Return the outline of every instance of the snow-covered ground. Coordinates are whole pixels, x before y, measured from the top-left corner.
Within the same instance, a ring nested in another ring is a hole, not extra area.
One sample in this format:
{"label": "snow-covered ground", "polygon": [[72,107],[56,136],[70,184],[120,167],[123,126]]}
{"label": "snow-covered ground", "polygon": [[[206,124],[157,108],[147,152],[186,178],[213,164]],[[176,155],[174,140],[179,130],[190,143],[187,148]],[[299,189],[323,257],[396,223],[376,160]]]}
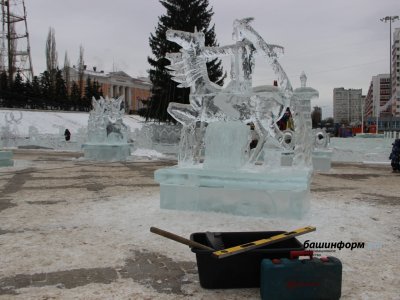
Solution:
{"label": "snow-covered ground", "polygon": [[[12,127],[16,125],[19,134],[23,136],[29,136],[29,126],[36,127],[41,134],[59,134],[60,130],[64,131],[67,127],[70,130],[73,136],[79,129],[87,127],[89,114],[84,112],[64,112],[44,111],[22,110],[0,110],[0,127],[7,126],[7,120],[11,120],[10,126]],[[143,118],[135,115],[126,115],[124,118],[124,123],[129,126],[131,130],[140,129],[142,126]],[[14,120],[18,121],[17,123],[12,121],[12,116],[9,114],[12,113]]]}
{"label": "snow-covered ground", "polygon": [[[159,188],[153,179],[153,171],[168,164],[160,159],[161,154],[151,149],[137,149],[132,159],[124,163],[91,163],[77,159],[79,154],[67,152],[15,150],[16,167],[0,168],[0,299],[242,299],[259,299],[258,289],[220,290],[205,290],[200,287],[197,273],[180,271],[189,264],[195,264],[195,256],[187,247],[151,234],[149,228],[154,226],[188,237],[193,232],[216,231],[254,231],[289,230],[309,225],[317,226],[317,231],[298,238],[303,242],[308,239],[315,242],[366,242],[364,249],[344,249],[322,254],[336,256],[343,261],[343,299],[400,299],[399,247],[400,243],[399,175],[392,173],[387,163],[392,141],[381,139],[346,138],[330,140],[335,160],[347,162],[374,162],[375,166],[359,164],[336,164],[328,174],[315,174],[311,189],[311,212],[305,220],[272,219],[237,216],[219,213],[193,212],[164,210],[159,207]],[[20,123],[15,125],[21,135],[29,133],[29,126],[35,126],[41,133],[58,134],[68,127],[73,134],[87,125],[88,113],[64,113],[23,111]],[[125,116],[125,122],[132,128],[141,128],[143,120],[136,116]],[[103,279],[82,284],[94,272],[104,274]],[[2,289],[12,288],[20,295],[1,294]],[[4,114],[11,111],[0,110],[0,127],[5,126]],[[169,271],[183,275],[171,279]],[[14,112],[14,116],[17,120],[20,113]]]}
{"label": "snow-covered ground", "polygon": [[[0,208],[0,299],[235,299],[259,299],[259,289],[217,290],[207,290],[200,287],[198,273],[185,271],[188,265],[196,265],[195,255],[185,246],[150,233],[148,228],[155,226],[188,238],[192,232],[218,231],[262,231],[289,230],[309,225],[316,226],[318,231],[299,237],[300,241],[347,243],[366,242],[363,249],[343,249],[319,254],[339,257],[343,264],[343,278],[342,299],[399,299],[400,275],[399,271],[400,257],[398,253],[400,242],[398,174],[391,173],[390,167],[338,164],[327,174],[316,174],[311,187],[311,211],[307,218],[299,220],[246,217],[219,213],[164,210],[159,208],[159,188],[152,178],[154,169],[165,167],[165,162],[90,163],[74,158],[72,153],[59,153],[51,151],[15,150],[17,168],[0,168],[0,201],[4,206]],[[14,290],[19,295],[1,294],[1,288]]]}
{"label": "snow-covered ground", "polygon": [[[66,146],[63,150],[80,149],[80,145],[73,145],[74,142],[78,143],[82,141],[76,141],[76,135],[80,132],[84,132],[87,126],[88,120],[88,113],[40,111],[28,111],[4,110],[0,110],[0,128],[7,126],[7,119],[10,120],[10,113],[12,113],[17,123],[8,123],[11,129],[16,131],[18,135],[24,138],[29,137],[29,128],[32,126],[38,129],[39,134],[47,134],[57,136],[62,142],[64,130],[68,128],[72,134],[71,144]],[[391,144],[393,140],[381,138],[356,138],[331,138],[330,147],[333,151],[332,161],[339,162],[370,162],[388,164],[389,160],[388,158],[392,148]],[[123,122],[130,127],[131,132],[141,129],[144,123],[144,119],[136,115],[126,115]],[[133,154],[136,156],[153,157],[158,157],[162,155],[153,149],[134,149],[138,152]]]}

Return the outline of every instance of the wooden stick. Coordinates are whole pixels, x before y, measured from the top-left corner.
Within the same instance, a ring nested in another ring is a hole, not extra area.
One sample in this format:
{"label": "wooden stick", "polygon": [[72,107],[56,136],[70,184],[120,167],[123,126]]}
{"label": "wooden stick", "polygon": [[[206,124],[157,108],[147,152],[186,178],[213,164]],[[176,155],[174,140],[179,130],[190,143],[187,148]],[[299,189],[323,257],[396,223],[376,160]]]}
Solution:
{"label": "wooden stick", "polygon": [[187,239],[169,232],[165,231],[155,227],[151,227],[150,230],[151,232],[162,236],[183,244],[187,245],[191,247],[199,248],[205,250],[211,251],[215,251],[215,249],[209,247],[191,240]]}

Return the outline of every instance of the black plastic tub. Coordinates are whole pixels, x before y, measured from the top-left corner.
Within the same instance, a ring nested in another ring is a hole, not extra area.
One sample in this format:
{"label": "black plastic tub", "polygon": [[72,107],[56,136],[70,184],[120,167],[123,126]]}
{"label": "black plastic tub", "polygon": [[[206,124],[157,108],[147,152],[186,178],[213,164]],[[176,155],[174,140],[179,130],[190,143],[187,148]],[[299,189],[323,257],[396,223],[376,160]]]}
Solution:
{"label": "black plastic tub", "polygon": [[[295,238],[291,238],[286,240],[242,253],[223,258],[217,258],[212,255],[212,251],[209,251],[196,248],[191,249],[196,255],[200,284],[203,288],[212,289],[243,288],[251,288],[260,287],[260,268],[262,259],[267,258],[271,259],[276,258],[290,258],[290,251],[297,251],[304,250],[302,243]],[[266,232],[225,232],[219,233],[225,248],[236,246],[262,239],[271,237],[286,232],[284,231],[268,231]],[[211,246],[206,236],[206,233],[194,233],[190,235],[190,240],[200,243],[204,245]]]}

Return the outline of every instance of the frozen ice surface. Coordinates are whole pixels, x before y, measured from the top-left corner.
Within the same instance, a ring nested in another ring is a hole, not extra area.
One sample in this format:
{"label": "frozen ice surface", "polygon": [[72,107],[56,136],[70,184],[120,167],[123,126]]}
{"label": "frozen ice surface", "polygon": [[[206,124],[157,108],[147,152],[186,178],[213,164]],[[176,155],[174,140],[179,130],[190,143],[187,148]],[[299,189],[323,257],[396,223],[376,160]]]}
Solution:
{"label": "frozen ice surface", "polygon": [[329,172],[331,168],[331,163],[332,159],[333,151],[329,149],[317,149],[319,150],[315,150],[312,152],[312,156],[313,170],[319,172]]}
{"label": "frozen ice surface", "polygon": [[250,137],[250,127],[240,122],[229,121],[231,122],[213,122],[207,126],[205,140],[205,150],[204,169],[239,169],[246,163],[248,156],[249,150],[248,146]]}
{"label": "frozen ice surface", "polygon": [[0,150],[0,167],[4,167],[13,166],[14,164],[13,158],[13,154],[12,151],[10,151]]}
{"label": "frozen ice surface", "polygon": [[305,217],[309,208],[309,189],[311,178],[311,172],[307,169],[298,169],[286,168],[276,169],[270,173],[260,166],[260,170],[247,170],[235,171],[194,168],[183,168],[175,167],[160,169],[155,172],[155,180],[160,183],[160,207],[166,209],[201,211],[214,211],[237,215],[265,217],[284,217],[299,219]]}
{"label": "frozen ice surface", "polygon": [[[278,57],[283,51],[282,47],[266,43],[262,38],[250,25],[252,18],[236,20],[233,25],[233,44],[219,47],[206,47],[204,33],[196,31],[192,33],[174,30],[168,30],[166,35],[168,40],[176,43],[182,47],[178,53],[169,53],[166,57],[171,63],[168,67],[173,80],[179,83],[179,87],[191,87],[191,92],[189,99],[190,104],[170,103],[168,111],[183,127],[180,150],[180,162],[185,165],[200,163],[204,144],[204,131],[200,130],[200,134],[194,134],[197,124],[208,124],[218,121],[239,121],[246,124],[252,123],[259,137],[259,145],[253,152],[252,156],[247,158],[249,162],[255,162],[260,154],[265,143],[268,140],[280,147],[279,139],[281,135],[276,123],[283,115],[290,105],[293,92],[289,79],[278,61]],[[252,89],[252,74],[254,70],[255,53],[261,55],[271,65],[280,86],[257,89]],[[222,56],[229,56],[231,60],[231,80],[225,88],[216,85],[210,81],[207,73],[206,62]]]}
{"label": "frozen ice surface", "polygon": [[125,161],[129,157],[131,149],[129,144],[84,144],[84,155],[85,159],[89,160],[102,161]]}
{"label": "frozen ice surface", "polygon": [[[283,50],[281,46],[267,43],[251,26],[252,17],[233,22],[233,44],[219,47],[205,47],[205,34],[196,30],[192,33],[174,30],[167,30],[166,38],[182,47],[179,52],[166,54],[166,58],[172,63],[167,67],[172,79],[178,83],[178,87],[190,87],[189,104],[171,102],[168,107],[168,113],[182,125],[178,163],[177,167],[155,171],[155,177],[161,187],[160,204],[162,208],[217,211],[244,215],[302,217],[309,208],[309,189],[312,171],[311,98],[318,96],[318,91],[306,86],[306,74],[301,75],[301,87],[294,90],[278,59]],[[208,78],[206,62],[225,56],[231,57],[230,82],[224,87],[217,86]],[[278,82],[276,86],[265,85],[253,88],[252,83],[256,53],[269,63]],[[277,124],[289,107],[292,113],[294,124],[294,131],[282,133]],[[281,153],[289,147],[294,147],[293,163],[287,169],[281,166]],[[251,134],[248,124],[252,126],[258,139],[256,147],[250,151]]]}

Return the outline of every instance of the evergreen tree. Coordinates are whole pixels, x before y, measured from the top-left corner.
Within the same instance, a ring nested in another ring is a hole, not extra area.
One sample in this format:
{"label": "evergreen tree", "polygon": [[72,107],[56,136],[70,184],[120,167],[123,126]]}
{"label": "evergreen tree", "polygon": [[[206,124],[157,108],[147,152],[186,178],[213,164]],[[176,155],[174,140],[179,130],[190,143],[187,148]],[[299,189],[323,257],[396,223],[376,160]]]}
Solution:
{"label": "evergreen tree", "polygon": [[59,108],[67,109],[68,105],[67,106],[68,96],[67,89],[65,81],[61,70],[57,70],[57,71],[55,79],[55,92]]}
{"label": "evergreen tree", "polygon": [[48,71],[44,71],[40,76],[40,81],[41,99],[42,97],[44,103],[44,107],[42,108],[48,109],[52,107],[53,106],[53,102],[54,96],[50,73]]}
{"label": "evergreen tree", "polygon": [[33,100],[32,101],[33,87],[31,82],[28,78],[27,81],[25,83],[25,89],[24,87],[25,93],[24,95],[26,99],[26,108],[32,108],[32,104]]}
{"label": "evergreen tree", "polygon": [[71,93],[70,96],[71,102],[75,110],[79,109],[80,111],[81,98],[78,84],[74,81],[72,81]]}
{"label": "evergreen tree", "polygon": [[0,90],[3,91],[8,90],[8,77],[6,72],[4,70],[0,75]]}
{"label": "evergreen tree", "polygon": [[38,76],[34,76],[32,82],[32,96],[31,94],[32,100],[32,104],[31,104],[33,109],[42,108],[44,107],[43,103],[42,92],[40,82]]}
{"label": "evergreen tree", "polygon": [[92,82],[90,77],[88,76],[86,80],[85,93],[85,97],[83,97],[87,100],[91,101],[91,100],[93,93],[93,87]]}
{"label": "evergreen tree", "polygon": [[[151,34],[149,41],[154,57],[148,57],[148,61],[151,66],[149,73],[150,79],[153,85],[152,92],[152,96],[149,103],[147,119],[157,119],[160,121],[170,121],[174,119],[167,113],[167,107],[170,102],[189,103],[190,88],[177,88],[177,84],[172,80],[165,67],[171,63],[165,58],[166,52],[179,52],[180,46],[172,42],[166,40],[166,30],[171,29],[192,32],[196,29],[205,33],[205,46],[218,46],[215,35],[215,25],[211,26],[212,8],[208,8],[209,4],[209,0],[195,0],[191,1],[185,0],[160,0],[160,2],[167,10],[166,14],[161,16],[154,34]],[[209,76],[210,80],[222,86],[225,75],[223,72],[220,60],[217,59],[207,64]]]}
{"label": "evergreen tree", "polygon": [[96,79],[93,83],[93,84],[92,88],[93,94],[92,97],[93,95],[96,99],[100,99],[98,98],[103,97],[103,93],[102,88],[98,81]]}
{"label": "evergreen tree", "polygon": [[14,107],[24,107],[25,105],[25,95],[24,97],[25,91],[25,86],[20,71],[17,71],[16,75],[11,88],[12,93],[13,97],[13,102],[11,106]]}
{"label": "evergreen tree", "polygon": [[8,106],[8,99],[10,98],[9,91],[9,85],[7,73],[4,70],[0,75],[0,102],[1,106],[6,107]]}

